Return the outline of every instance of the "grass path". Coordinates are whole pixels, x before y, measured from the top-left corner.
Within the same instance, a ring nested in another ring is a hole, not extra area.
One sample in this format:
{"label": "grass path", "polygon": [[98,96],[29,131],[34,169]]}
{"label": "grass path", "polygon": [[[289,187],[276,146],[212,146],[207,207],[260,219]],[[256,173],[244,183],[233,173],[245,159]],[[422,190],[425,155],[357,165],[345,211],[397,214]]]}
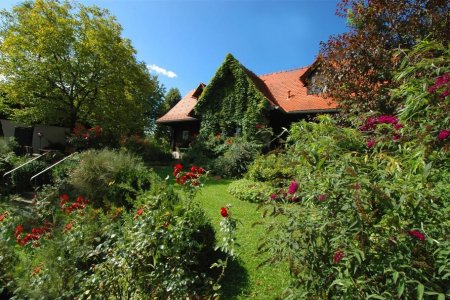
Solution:
{"label": "grass path", "polygon": [[[284,288],[288,287],[289,279],[289,274],[287,265],[265,266],[258,268],[258,265],[265,260],[268,256],[257,255],[257,248],[261,240],[266,234],[265,225],[252,226],[256,222],[263,222],[267,223],[270,220],[261,218],[261,211],[257,211],[257,204],[241,201],[233,197],[227,192],[227,188],[231,180],[216,180],[210,177],[206,182],[200,193],[197,194],[197,198],[209,217],[216,231],[216,239],[220,241],[219,225],[222,217],[220,215],[220,208],[228,204],[232,206],[231,210],[234,216],[242,223],[238,226],[237,233],[237,242],[241,245],[237,250],[239,260],[235,263],[231,264],[223,283],[223,287],[224,299],[278,299]],[[157,168],[157,173],[164,178],[172,171],[168,168]]]}

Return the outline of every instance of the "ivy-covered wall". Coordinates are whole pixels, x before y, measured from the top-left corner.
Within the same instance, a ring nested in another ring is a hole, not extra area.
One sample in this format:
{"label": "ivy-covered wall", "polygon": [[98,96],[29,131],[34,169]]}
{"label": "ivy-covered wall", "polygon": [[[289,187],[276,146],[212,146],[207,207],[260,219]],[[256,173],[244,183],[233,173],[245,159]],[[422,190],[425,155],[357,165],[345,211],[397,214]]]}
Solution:
{"label": "ivy-covered wall", "polygon": [[261,125],[267,125],[268,121],[265,115],[269,106],[269,102],[257,86],[257,77],[243,66],[231,54],[227,54],[225,60],[203,92],[195,108],[196,117],[201,118],[200,136],[205,137],[219,134],[229,136],[233,136],[237,131],[245,140],[252,140],[256,138],[256,132]]}

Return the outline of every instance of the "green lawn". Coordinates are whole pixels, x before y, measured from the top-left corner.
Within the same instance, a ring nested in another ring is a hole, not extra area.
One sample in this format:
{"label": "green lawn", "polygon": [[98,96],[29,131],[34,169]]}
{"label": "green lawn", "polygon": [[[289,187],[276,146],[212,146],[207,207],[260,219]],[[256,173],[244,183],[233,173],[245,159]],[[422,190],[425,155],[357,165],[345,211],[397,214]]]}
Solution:
{"label": "green lawn", "polygon": [[[261,240],[266,234],[265,226],[261,225],[253,226],[254,223],[263,221],[266,225],[270,220],[269,218],[263,219],[261,216],[261,211],[257,211],[257,204],[241,201],[230,195],[227,191],[227,186],[233,181],[229,180],[217,180],[213,178],[208,178],[202,190],[197,196],[198,200],[211,220],[216,232],[219,232],[219,224],[221,220],[220,212],[220,208],[228,204],[232,206],[231,210],[233,214],[241,223],[237,231],[237,240],[240,245],[238,252],[239,260],[235,263],[231,264],[223,283],[223,287],[224,299],[274,299],[281,298],[280,295],[289,282],[289,273],[287,265],[265,266],[258,268],[259,264],[268,257],[257,254],[257,248]],[[157,173],[164,178],[171,173],[171,168],[155,168]],[[220,235],[217,233],[216,239],[220,240]],[[173,182],[173,175],[169,181]]]}

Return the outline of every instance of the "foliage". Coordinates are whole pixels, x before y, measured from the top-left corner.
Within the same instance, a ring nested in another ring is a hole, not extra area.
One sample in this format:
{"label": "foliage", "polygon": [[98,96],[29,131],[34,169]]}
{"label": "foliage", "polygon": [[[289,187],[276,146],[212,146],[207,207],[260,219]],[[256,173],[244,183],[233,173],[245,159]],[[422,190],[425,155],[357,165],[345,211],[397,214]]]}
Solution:
{"label": "foliage", "polygon": [[121,139],[121,146],[125,148],[129,151],[141,157],[145,163],[150,164],[155,164],[162,165],[167,163],[171,161],[172,157],[169,146],[167,142],[162,140],[158,141],[156,138],[152,138],[146,137],[144,138],[136,134],[129,137],[125,137]]}
{"label": "foliage", "polygon": [[261,146],[254,142],[248,142],[243,139],[239,138],[232,139],[228,139],[228,143],[225,143],[226,146],[224,147],[223,154],[216,159],[213,164],[213,168],[215,173],[231,178],[235,178],[240,177],[246,172],[249,165],[261,151]]}
{"label": "foliage", "polygon": [[18,146],[18,144],[13,137],[0,137],[0,156],[2,157],[10,153],[15,151]]}
{"label": "foliage", "polygon": [[38,0],[17,5],[10,11],[1,11],[2,28],[0,32],[0,72],[7,79],[1,81],[0,89],[5,95],[3,105],[8,105],[12,110],[12,117],[24,123],[40,123],[63,126],[73,128],[76,122],[99,125],[112,136],[119,137],[121,133],[142,131],[155,116],[154,110],[159,99],[155,96],[159,87],[158,80],[150,75],[144,63],[136,62],[136,52],[128,40],[121,37],[122,28],[108,11],[93,7],[87,7],[70,1]]}
{"label": "foliage", "polygon": [[[444,76],[450,69],[442,47],[437,43],[424,43],[417,45],[403,63],[404,69],[399,72],[400,88],[393,93],[402,96],[406,101],[399,117],[383,115],[361,118],[359,129],[341,128],[331,120],[323,120],[318,124],[297,124],[292,128],[296,138],[291,137],[289,150],[299,158],[296,174],[298,205],[284,201],[270,201],[267,211],[276,216],[284,215],[286,222],[274,223],[270,230],[278,234],[261,247],[272,255],[272,261],[288,260],[294,281],[291,290],[293,298],[312,299],[403,299],[431,297],[442,299],[449,296],[449,224],[447,216],[450,212],[450,189],[448,185],[450,164],[449,150],[448,113],[440,111],[449,106],[450,96],[445,95],[447,81]],[[433,66],[435,60],[442,63]]]}
{"label": "foliage", "polygon": [[[182,97],[178,88],[170,88],[165,95],[163,100],[159,107],[158,112],[158,117],[162,117],[165,114],[179,102],[182,98]],[[163,141],[167,143],[171,141],[173,133],[171,128],[167,125],[157,124],[155,129],[154,136],[157,140]]]}
{"label": "foliage", "polygon": [[131,207],[132,203],[141,192],[145,190],[151,190],[155,184],[159,181],[156,174],[146,168],[141,160],[137,157],[129,153],[122,151],[106,150],[89,150],[80,154],[80,162],[78,166],[70,172],[68,183],[80,194],[87,196],[92,202],[95,207],[100,207],[107,208],[111,206],[124,206]]}
{"label": "foliage", "polygon": [[296,163],[295,160],[287,155],[272,153],[265,155],[261,155],[256,158],[253,163],[249,165],[247,173],[245,174],[245,178],[251,180],[251,181],[268,182],[275,186],[279,186],[279,184],[293,178],[295,173],[294,168]]}
{"label": "foliage", "polygon": [[[49,166],[48,162],[41,160],[35,160],[18,169],[11,174],[11,181],[12,187],[16,192],[20,192],[29,191],[33,190],[33,184],[30,180],[32,176],[37,174],[42,171]],[[45,174],[38,179],[42,184],[42,181],[48,183],[50,179],[45,177]]]}
{"label": "foliage", "polygon": [[330,37],[328,41],[321,45],[319,73],[323,84],[326,88],[325,93],[333,97],[337,101],[344,112],[357,114],[363,112],[373,111],[383,113],[393,113],[402,102],[399,98],[390,98],[390,90],[398,86],[398,82],[393,80],[394,72],[399,68],[401,59],[394,54],[398,48],[410,48],[420,40],[427,38],[435,39],[446,44],[449,38],[450,18],[448,11],[448,0],[414,0],[390,2],[383,0],[342,0],[338,7],[337,15],[347,18],[349,30],[342,34]]}
{"label": "foliage", "polygon": [[68,136],[67,143],[70,145],[77,151],[84,150],[90,148],[100,148],[102,145],[101,141],[102,133],[102,128],[98,125],[88,129],[81,124],[77,123],[73,129],[69,138]]}
{"label": "foliage", "polygon": [[111,296],[117,299],[146,296],[161,299],[174,298],[178,299],[201,295],[207,285],[205,268],[212,253],[214,241],[214,233],[200,208],[196,206],[181,208],[180,203],[164,200],[163,196],[153,196],[145,193],[139,200],[141,204],[133,219],[128,219],[123,230],[122,238],[115,243],[111,249],[107,259],[95,267],[95,273],[90,276],[86,283],[86,294],[101,292],[105,297]]}
{"label": "foliage", "polygon": [[270,184],[263,182],[256,181],[252,181],[247,179],[241,179],[231,183],[228,188],[228,192],[239,200],[257,203],[263,202],[267,200],[270,195],[275,192],[276,189],[271,186]]}
{"label": "foliage", "polygon": [[244,139],[248,141],[257,139],[257,124],[266,124],[267,121],[264,116],[264,112],[268,105],[268,101],[258,88],[258,78],[243,66],[229,53],[209,84],[207,85],[199,99],[195,109],[196,114],[201,117],[201,122],[200,137],[207,138],[210,136],[220,134],[227,137],[233,136],[237,133],[241,135]]}

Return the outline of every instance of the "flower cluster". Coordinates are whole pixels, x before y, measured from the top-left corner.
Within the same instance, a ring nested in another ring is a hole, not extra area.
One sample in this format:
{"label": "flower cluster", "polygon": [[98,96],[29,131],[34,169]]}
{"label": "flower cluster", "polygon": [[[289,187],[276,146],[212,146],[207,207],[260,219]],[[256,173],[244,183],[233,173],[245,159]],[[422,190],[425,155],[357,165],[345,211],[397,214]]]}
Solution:
{"label": "flower cluster", "polygon": [[435,94],[439,89],[439,97],[444,98],[450,95],[450,73],[446,73],[436,78],[434,85],[433,85],[427,89],[430,94]]}
{"label": "flower cluster", "polygon": [[88,146],[96,143],[102,135],[103,129],[98,125],[88,129],[81,124],[77,123],[73,129],[71,135],[68,140],[68,143],[72,145],[77,148],[84,148]]}
{"label": "flower cluster", "polygon": [[187,181],[191,186],[199,186],[200,184],[200,180],[201,175],[205,173],[205,171],[202,167],[192,166],[189,172],[182,173],[183,168],[183,164],[178,164],[174,166],[174,169],[173,174],[176,178],[176,182],[181,185],[185,185]]}
{"label": "flower cluster", "polygon": [[345,255],[343,251],[338,250],[338,251],[335,252],[333,256],[333,261],[335,264],[339,264],[342,259],[344,256]]}
{"label": "flower cluster", "polygon": [[31,232],[26,234],[24,232],[24,227],[21,225],[17,225],[14,230],[14,236],[16,240],[19,245],[24,246],[28,243],[32,242],[34,247],[38,247],[40,245],[39,243],[39,239],[47,233],[51,232],[51,225],[49,222],[45,222],[47,223],[43,226],[36,228],[32,228]]}
{"label": "flower cluster", "polygon": [[87,206],[89,202],[87,198],[86,200],[83,196],[79,196],[75,202],[69,203],[69,197],[67,194],[63,194],[59,196],[60,200],[60,207],[63,212],[67,214],[71,214],[74,211],[80,211],[84,210]]}
{"label": "flower cluster", "polygon": [[421,232],[417,230],[410,230],[409,229],[408,234],[416,238],[421,241],[424,241],[425,239],[425,235]]}
{"label": "flower cluster", "polygon": [[[363,132],[371,132],[375,130],[379,124],[391,124],[395,132],[394,133],[391,140],[395,141],[400,140],[401,136],[398,131],[402,128],[403,128],[403,125],[399,123],[398,119],[396,116],[386,115],[380,115],[382,116],[374,117],[369,117],[364,124],[359,129]],[[374,139],[369,139],[366,144],[368,148],[372,148],[375,146],[376,142]]]}
{"label": "flower cluster", "polygon": [[297,193],[298,189],[299,189],[299,185],[297,181],[293,180],[290,184],[287,191],[283,189],[279,190],[278,193],[274,193],[270,195],[270,199],[272,200],[279,201],[286,200],[290,202],[298,202],[299,200]]}
{"label": "flower cluster", "polygon": [[438,135],[437,138],[442,141],[446,139],[450,136],[450,130],[446,129],[442,130],[441,130]]}

